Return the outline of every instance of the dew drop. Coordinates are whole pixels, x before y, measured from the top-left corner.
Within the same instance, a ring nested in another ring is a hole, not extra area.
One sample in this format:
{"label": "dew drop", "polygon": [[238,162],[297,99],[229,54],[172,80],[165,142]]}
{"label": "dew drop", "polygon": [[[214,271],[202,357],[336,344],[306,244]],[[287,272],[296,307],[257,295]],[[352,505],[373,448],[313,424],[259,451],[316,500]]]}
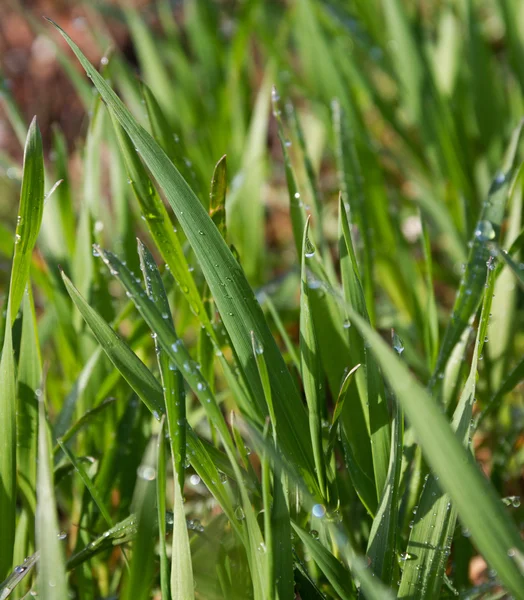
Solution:
{"label": "dew drop", "polygon": [[312,513],[314,517],[320,518],[324,517],[326,513],[326,509],[324,505],[320,504],[315,504],[312,509]]}
{"label": "dew drop", "polygon": [[489,220],[480,220],[477,224],[474,234],[476,238],[480,241],[488,241],[492,240],[496,237],[496,233],[492,224]]}

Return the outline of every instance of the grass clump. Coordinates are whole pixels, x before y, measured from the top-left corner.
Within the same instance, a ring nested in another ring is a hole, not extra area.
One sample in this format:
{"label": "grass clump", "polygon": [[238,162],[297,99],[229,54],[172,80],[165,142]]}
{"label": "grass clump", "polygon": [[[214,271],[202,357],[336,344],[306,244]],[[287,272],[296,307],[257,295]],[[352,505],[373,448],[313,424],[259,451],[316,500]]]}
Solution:
{"label": "grass clump", "polygon": [[[183,23],[174,19],[168,3],[159,0],[150,7],[160,17],[161,29],[154,35],[145,15],[130,7],[113,13],[128,26],[139,64],[140,80],[117,50],[96,70],[65,30],[46,24],[46,36],[62,35],[74,56],[61,49],[61,58],[89,112],[80,186],[69,169],[63,136],[54,131],[54,160],[45,165],[36,119],[28,129],[20,181],[20,209],[13,240],[0,249],[12,262],[10,284],[6,286],[0,371],[1,491],[0,597],[83,598],[356,598],[523,597],[523,544],[519,533],[522,401],[522,244],[521,57],[524,41],[514,26],[520,10],[517,1],[487,6],[414,6],[399,0],[345,3],[301,0],[283,6],[250,1],[233,10],[214,3],[186,2]],[[26,129],[11,98],[6,95],[7,112],[16,132]],[[110,44],[105,32],[93,27],[93,36],[103,50]],[[486,566],[483,575],[470,578],[472,559]],[[74,60],[83,68],[95,92],[74,71]]]}

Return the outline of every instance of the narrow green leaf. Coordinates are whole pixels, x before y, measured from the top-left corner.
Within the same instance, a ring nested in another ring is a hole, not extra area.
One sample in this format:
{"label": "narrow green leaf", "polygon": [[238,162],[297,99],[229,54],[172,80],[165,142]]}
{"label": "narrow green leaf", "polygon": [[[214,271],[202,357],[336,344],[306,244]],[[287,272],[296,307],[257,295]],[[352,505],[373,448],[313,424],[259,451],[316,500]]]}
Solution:
{"label": "narrow green leaf", "polygon": [[173,600],[190,600],[194,598],[194,591],[193,574],[190,549],[183,500],[177,472],[175,470],[174,499],[173,526],[172,555],[171,572],[171,596]]}
{"label": "narrow green leaf", "polygon": [[167,553],[166,542],[166,455],[165,447],[166,445],[165,436],[165,417],[162,417],[158,434],[157,453],[157,504],[158,522],[159,544],[160,570],[160,583],[162,598],[166,600],[171,600],[170,587],[170,572]]}
{"label": "narrow green leaf", "polygon": [[160,419],[160,414],[164,409],[162,391],[157,381],[148,369],[110,326],[106,322],[82,297],[67,276],[62,271],[62,277],[67,290],[76,306],[110,360],[151,411],[156,418]]}
{"label": "narrow green leaf", "polygon": [[308,236],[309,222],[309,217],[303,231],[303,239],[300,248],[302,249],[301,264],[300,328],[300,340],[301,372],[308,409],[309,419],[309,425],[316,470],[319,486],[323,498],[327,500],[326,477],[326,464],[322,442],[322,411],[325,401],[322,389],[322,374],[317,339],[311,312],[309,296],[310,292],[306,265],[315,253],[315,248]]}
{"label": "narrow green leaf", "polygon": [[[168,430],[171,441],[171,449],[174,468],[182,491],[184,484],[184,467],[186,456],[186,417],[185,394],[183,378],[179,370],[161,348],[155,336],[155,344],[164,393],[164,400],[166,408]],[[141,266],[148,296],[156,306],[168,326],[172,331],[173,336],[176,336],[169,304],[163,282],[153,257],[145,245],[138,241],[138,248]]]}
{"label": "narrow green leaf", "polygon": [[152,437],[137,472],[137,479],[133,497],[133,510],[137,516],[137,529],[136,538],[133,545],[133,554],[131,562],[129,576],[124,586],[124,590],[122,595],[124,600],[145,600],[150,597],[150,590],[153,574],[156,522],[155,500],[156,458],[156,445]]}
{"label": "narrow green leaf", "polygon": [[20,203],[15,236],[15,249],[10,280],[9,314],[10,322],[13,323],[21,303],[29,274],[32,254],[41,225],[44,202],[44,170],[42,140],[35,116],[31,123],[27,136],[24,152],[24,167]]}
{"label": "narrow green leaf", "polygon": [[49,435],[46,417],[43,394],[39,398],[38,456],[37,491],[36,530],[36,546],[40,556],[38,567],[38,596],[44,600],[54,600],[68,597],[68,590],[66,570],[56,509],[50,451]]}

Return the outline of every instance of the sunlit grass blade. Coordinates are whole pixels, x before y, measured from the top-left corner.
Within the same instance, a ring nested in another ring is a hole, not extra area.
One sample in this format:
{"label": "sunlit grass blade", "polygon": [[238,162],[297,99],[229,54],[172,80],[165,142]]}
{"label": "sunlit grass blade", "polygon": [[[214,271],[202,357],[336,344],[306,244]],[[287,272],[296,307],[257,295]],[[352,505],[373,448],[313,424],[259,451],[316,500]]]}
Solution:
{"label": "sunlit grass blade", "polygon": [[12,323],[20,306],[29,274],[32,253],[39,231],[42,219],[44,200],[44,171],[42,139],[35,117],[29,126],[24,153],[24,167],[19,209],[15,237],[15,249],[11,274],[9,303],[10,307],[10,313],[9,318]]}
{"label": "sunlit grass blade", "polygon": [[54,600],[68,597],[68,586],[62,544],[58,522],[51,464],[51,449],[44,400],[43,391],[39,398],[38,454],[37,491],[36,529],[36,547],[40,554],[40,560],[38,566],[38,596],[44,600]]}
{"label": "sunlit grass blade", "polygon": [[124,159],[130,182],[152,236],[193,311],[199,318],[210,334],[214,336],[213,330],[191,273],[179,239],[165,207],[160,197],[153,186],[146,171],[129,138],[123,129],[114,120],[114,126]]}
{"label": "sunlit grass blade", "polygon": [[506,250],[499,249],[499,254],[507,265],[516,279],[520,286],[524,288],[524,266],[521,264],[517,264]]}
{"label": "sunlit grass blade", "polygon": [[326,456],[329,458],[336,442],[336,438],[338,429],[338,422],[342,413],[348,390],[351,381],[354,374],[361,365],[359,364],[348,371],[342,383],[341,387],[335,406],[330,427],[328,444],[326,450]]}

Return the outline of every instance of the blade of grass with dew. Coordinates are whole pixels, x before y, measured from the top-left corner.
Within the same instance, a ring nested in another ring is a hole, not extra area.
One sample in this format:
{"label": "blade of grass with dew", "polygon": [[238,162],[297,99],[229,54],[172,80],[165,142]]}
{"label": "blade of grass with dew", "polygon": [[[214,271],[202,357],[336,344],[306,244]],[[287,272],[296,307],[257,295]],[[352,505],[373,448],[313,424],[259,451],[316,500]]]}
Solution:
{"label": "blade of grass with dew", "polygon": [[[522,593],[522,576],[511,556],[512,550],[522,548],[522,542],[515,526],[501,505],[500,501],[491,485],[480,473],[470,454],[463,448],[437,404],[428,393],[412,376],[404,365],[387,346],[376,332],[371,329],[364,319],[348,306],[353,323],[365,337],[416,434],[418,442],[429,465],[438,477],[442,488],[449,493],[463,523],[471,532],[473,540],[489,564],[496,569],[501,581],[517,598],[524,597]],[[449,468],[450,463],[454,465],[454,469]]]}
{"label": "blade of grass with dew", "polygon": [[[514,322],[516,313],[518,292],[513,275],[509,269],[503,269],[497,278],[491,318],[488,330],[489,344],[487,348],[489,357],[494,363],[492,371],[490,375],[491,385],[496,388],[500,385],[503,375],[507,370],[507,365],[512,346],[511,340],[514,334]],[[506,221],[507,227],[501,244],[505,249],[509,249],[518,236],[521,227],[523,208],[524,162],[519,168],[509,192],[509,213]]]}
{"label": "blade of grass with dew", "polygon": [[294,531],[307,549],[316,564],[324,574],[329,582],[333,587],[339,597],[343,600],[353,600],[356,595],[353,586],[351,574],[319,541],[312,537],[310,533],[306,531],[291,521]]}
{"label": "blade of grass with dew", "polygon": [[44,171],[42,141],[35,117],[29,127],[24,152],[24,160],[22,184],[15,237],[15,245],[10,282],[2,355],[0,366],[0,386],[2,396],[0,404],[0,427],[3,433],[0,451],[0,479],[3,483],[0,493],[0,512],[3,516],[5,543],[0,544],[0,577],[6,576],[11,567],[15,528],[16,484],[16,405],[15,370],[11,328],[19,309],[28,280],[33,250],[41,224],[44,199]]}
{"label": "blade of grass with dew", "polygon": [[[171,448],[174,470],[182,492],[184,485],[184,467],[186,456],[186,410],[183,378],[180,372],[161,348],[155,336],[155,347],[163,386],[169,436],[171,441]],[[176,336],[170,308],[163,282],[153,257],[149,249],[138,239],[138,251],[143,275],[148,296],[156,306],[169,327]]]}
{"label": "blade of grass with dew", "polygon": [[153,186],[146,171],[132,145],[128,136],[113,118],[113,124],[123,156],[131,185],[152,236],[193,311],[211,336],[215,335],[187,262],[181,244],[175,231],[163,202]]}
{"label": "blade of grass with dew", "polygon": [[44,600],[54,600],[68,597],[68,585],[61,539],[60,540],[51,464],[51,449],[44,400],[44,391],[39,398],[38,453],[36,529],[36,546],[40,556],[38,567],[38,596]]}
{"label": "blade of grass with dew", "polygon": [[[349,326],[348,336],[350,341],[350,358],[353,364],[362,364],[363,368],[358,370],[355,377],[363,415],[365,419],[369,438],[359,435],[354,437],[358,442],[359,460],[368,456],[368,440],[371,445],[374,478],[377,495],[377,500],[381,498],[386,480],[389,462],[390,442],[389,415],[386,401],[383,381],[374,356],[367,349],[361,333]],[[352,240],[348,216],[341,196],[339,202],[339,214],[341,234],[339,244],[341,260],[341,272],[346,302],[369,323],[369,317]],[[353,405],[351,412],[352,417],[361,417]],[[360,418],[352,427],[356,427],[363,425]],[[346,428],[348,416],[343,419],[343,423]],[[366,463],[360,463],[361,470],[366,467]],[[347,436],[351,441],[350,432],[346,431]],[[347,323],[351,325],[351,319],[347,318]]]}
{"label": "blade of grass with dew", "polygon": [[[265,348],[272,386],[276,400],[277,414],[280,429],[279,438],[286,454],[299,465],[305,477],[312,482],[313,462],[312,451],[306,434],[307,420],[298,392],[266,323],[263,315],[244,274],[204,209],[168,158],[149,135],[136,122],[105,81],[91,65],[65,32],[60,30],[107,103],[110,109],[131,138],[151,172],[164,191],[195,252],[235,349],[247,381],[251,383],[256,380],[257,367],[251,353],[250,331],[254,331]],[[259,385],[252,390],[260,408],[264,405],[263,393]]]}
{"label": "blade of grass with dew", "polygon": [[67,290],[79,311],[108,357],[132,388],[140,397],[149,409],[157,418],[164,409],[164,402],[161,388],[154,376],[127,345],[122,341],[118,335],[106,322],[82,297],[67,276],[62,272],[62,277]]}
{"label": "blade of grass with dew", "polygon": [[[102,346],[105,351],[111,352],[110,358],[123,376],[133,388],[152,413],[161,414],[164,410],[161,386],[142,362],[125,344],[121,338],[105,323],[105,333],[111,342],[106,347]],[[196,468],[197,472],[220,504],[230,519],[233,519],[234,511],[231,506],[222,484],[217,470],[204,447],[196,435],[189,430],[187,436],[187,440],[191,464]],[[82,309],[87,312],[84,300],[79,296],[71,282],[63,275],[66,286],[71,293],[75,303],[78,302]],[[99,316],[88,314],[89,322],[97,323],[101,320]],[[122,361],[122,371],[118,366]]]}
{"label": "blade of grass with dew", "polygon": [[40,554],[37,552],[26,558],[22,565],[17,565],[14,570],[8,578],[0,584],[0,600],[6,600],[26,576],[30,574],[37,562]]}
{"label": "blade of grass with dew", "polygon": [[[414,593],[422,599],[435,597],[439,595],[456,523],[457,513],[449,494],[441,490],[438,476],[429,473],[424,484],[409,539],[399,592],[401,598],[411,597]],[[469,447],[473,405],[475,398],[478,359],[483,349],[491,307],[495,282],[494,271],[488,267],[488,273],[481,316],[470,371],[452,420],[452,426],[458,438],[465,447]]]}
{"label": "blade of grass with dew", "polygon": [[491,254],[488,243],[496,242],[499,238],[508,192],[523,126],[522,121],[514,131],[504,159],[502,170],[493,180],[485,203],[476,226],[466,267],[457,295],[450,320],[444,334],[431,383],[433,387],[437,380],[443,372],[450,355],[473,314],[480,304],[484,282],[485,265]]}
{"label": "blade of grass with dew", "polygon": [[160,585],[162,598],[166,600],[171,600],[170,589],[170,572],[167,553],[166,542],[166,460],[165,421],[165,417],[162,417],[158,434],[157,447],[157,462],[156,466],[157,474],[157,485],[156,489],[157,497],[158,533],[159,537],[160,577]]}
{"label": "blade of grass with dew", "polygon": [[42,140],[35,116],[28,130],[24,152],[24,161],[22,185],[15,237],[15,250],[13,260],[9,294],[10,312],[9,318],[12,325],[20,306],[29,274],[32,254],[38,235],[42,219],[44,200],[44,170]]}
{"label": "blade of grass with dew", "polygon": [[145,600],[150,597],[150,587],[153,576],[156,523],[155,499],[156,459],[156,445],[153,437],[151,438],[137,472],[137,478],[133,498],[133,511],[137,516],[137,531],[133,546],[133,554],[128,577],[124,585],[123,600]]}
{"label": "blade of grass with dew", "polygon": [[99,254],[112,273],[118,278],[129,294],[143,318],[154,333],[159,344],[169,359],[181,373],[201,403],[206,412],[208,417],[218,429],[225,447],[234,455],[234,448],[229,431],[214,395],[209,389],[209,385],[192,360],[182,340],[178,338],[173,329],[168,326],[155,305],[147,296],[125,265],[120,262],[118,258],[111,253],[98,248]]}
{"label": "blade of grass with dew", "polygon": [[326,473],[325,457],[323,447],[322,424],[322,407],[326,404],[322,388],[322,373],[317,340],[310,305],[309,296],[310,292],[309,288],[306,267],[306,260],[314,256],[315,248],[308,237],[309,223],[308,217],[303,232],[301,263],[300,325],[300,347],[302,380],[308,408],[310,432],[318,484],[323,498],[327,500]]}

